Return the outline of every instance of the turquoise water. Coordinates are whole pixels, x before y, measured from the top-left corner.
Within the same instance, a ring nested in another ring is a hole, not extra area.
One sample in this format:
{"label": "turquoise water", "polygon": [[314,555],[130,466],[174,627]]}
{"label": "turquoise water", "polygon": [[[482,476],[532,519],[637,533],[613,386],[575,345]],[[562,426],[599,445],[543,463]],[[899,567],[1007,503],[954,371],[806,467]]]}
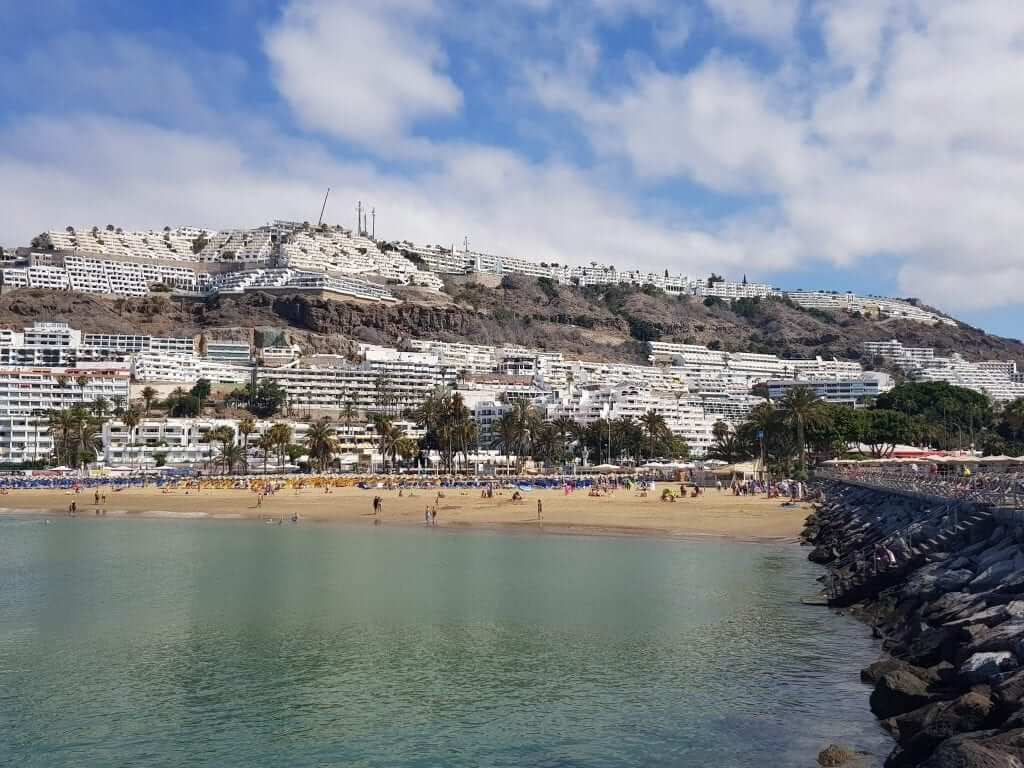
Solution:
{"label": "turquoise water", "polygon": [[325,525],[269,526],[245,522],[59,519],[49,526],[36,519],[0,518],[0,764],[24,766],[580,766],[812,766],[816,752],[832,740],[880,752],[887,743],[868,713],[867,690],[857,682],[858,667],[874,659],[875,648],[862,624],[796,602],[813,588],[816,571],[797,546],[645,538],[486,533]]}

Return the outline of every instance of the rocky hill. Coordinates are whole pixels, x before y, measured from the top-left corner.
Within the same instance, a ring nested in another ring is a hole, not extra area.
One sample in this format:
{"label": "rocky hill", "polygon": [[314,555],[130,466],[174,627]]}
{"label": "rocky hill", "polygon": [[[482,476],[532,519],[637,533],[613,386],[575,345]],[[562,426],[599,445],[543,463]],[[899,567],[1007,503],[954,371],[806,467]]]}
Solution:
{"label": "rocky hill", "polygon": [[638,362],[644,361],[644,341],[656,339],[706,345],[724,350],[774,353],[787,357],[820,356],[859,359],[862,341],[898,338],[906,345],[935,347],[939,354],[959,351],[969,359],[1013,359],[1024,365],[1024,343],[991,335],[967,326],[932,325],[892,319],[877,319],[802,309],[783,299],[725,301],[671,296],[655,289],[615,287],[581,289],[516,275],[505,278],[496,288],[469,281],[449,282],[447,297],[407,291],[401,304],[384,305],[295,296],[244,295],[219,297],[202,303],[179,302],[161,294],[137,299],[110,298],[35,289],[11,290],[0,297],[0,327],[19,328],[35,320],[62,320],[89,331],[183,335],[205,333],[220,338],[250,338],[262,344],[297,343],[309,351],[348,352],[353,340],[392,345],[406,337],[486,344],[515,344],[564,352],[570,358]]}

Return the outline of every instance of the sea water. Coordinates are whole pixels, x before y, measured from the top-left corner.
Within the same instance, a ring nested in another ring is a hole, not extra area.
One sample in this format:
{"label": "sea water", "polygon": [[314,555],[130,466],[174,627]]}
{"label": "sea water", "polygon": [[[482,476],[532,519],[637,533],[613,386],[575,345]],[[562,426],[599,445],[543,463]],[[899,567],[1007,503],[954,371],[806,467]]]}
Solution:
{"label": "sea water", "polygon": [[36,518],[0,518],[0,766],[748,766],[813,766],[817,751],[835,741],[880,754],[888,743],[871,717],[857,671],[878,653],[865,626],[822,608],[800,605],[799,596],[815,591],[818,570],[794,544],[467,531],[318,524],[267,526],[256,522],[56,519],[50,525]]}

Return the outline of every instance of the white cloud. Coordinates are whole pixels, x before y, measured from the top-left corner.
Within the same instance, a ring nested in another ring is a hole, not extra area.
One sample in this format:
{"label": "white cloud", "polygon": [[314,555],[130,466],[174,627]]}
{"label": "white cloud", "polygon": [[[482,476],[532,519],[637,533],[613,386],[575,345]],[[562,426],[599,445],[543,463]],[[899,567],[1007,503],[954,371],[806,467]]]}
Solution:
{"label": "white cloud", "polygon": [[410,129],[418,120],[449,117],[459,112],[463,95],[445,71],[444,51],[430,32],[440,13],[431,0],[376,0],[370,3],[353,3],[324,0],[293,0],[278,23],[266,32],[265,49],[272,65],[276,86],[302,124],[311,129],[367,147],[382,155],[402,147]]}
{"label": "white cloud", "polygon": [[790,41],[799,18],[800,8],[800,0],[703,0],[711,11],[738,34],[749,37],[774,45],[781,45]]}
{"label": "white cloud", "polygon": [[[579,73],[553,70],[533,80],[538,99],[550,108],[574,112],[599,156],[625,158],[639,177],[656,183],[681,177],[715,192],[758,201],[757,209],[742,209],[719,226],[719,235],[752,249],[758,263],[809,263],[820,259],[847,266],[871,256],[890,255],[903,261],[899,276],[901,290],[953,309],[1021,301],[1019,294],[1005,288],[979,291],[966,288],[964,264],[1007,280],[1015,275],[1024,228],[1018,209],[1024,196],[1024,136],[1017,128],[1024,119],[1024,20],[1014,2],[995,0],[981,8],[950,0],[854,0],[821,3],[812,16],[820,22],[828,55],[824,62],[793,54],[776,73],[759,74],[723,53],[714,53],[689,73],[670,73],[652,66],[633,68],[626,85],[610,94],[596,90]],[[766,204],[775,214],[760,222]],[[758,4],[743,4],[752,14]]]}

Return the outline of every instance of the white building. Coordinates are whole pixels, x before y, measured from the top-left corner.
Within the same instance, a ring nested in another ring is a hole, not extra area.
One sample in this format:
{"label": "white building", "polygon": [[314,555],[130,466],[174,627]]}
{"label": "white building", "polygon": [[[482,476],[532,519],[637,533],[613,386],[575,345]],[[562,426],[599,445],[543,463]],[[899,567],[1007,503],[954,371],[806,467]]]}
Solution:
{"label": "white building", "polygon": [[892,377],[885,373],[875,372],[866,372],[855,377],[770,380],[767,384],[769,398],[773,400],[781,399],[791,390],[798,387],[807,387],[813,390],[817,397],[829,403],[854,406],[865,406],[880,394],[893,388]]}

